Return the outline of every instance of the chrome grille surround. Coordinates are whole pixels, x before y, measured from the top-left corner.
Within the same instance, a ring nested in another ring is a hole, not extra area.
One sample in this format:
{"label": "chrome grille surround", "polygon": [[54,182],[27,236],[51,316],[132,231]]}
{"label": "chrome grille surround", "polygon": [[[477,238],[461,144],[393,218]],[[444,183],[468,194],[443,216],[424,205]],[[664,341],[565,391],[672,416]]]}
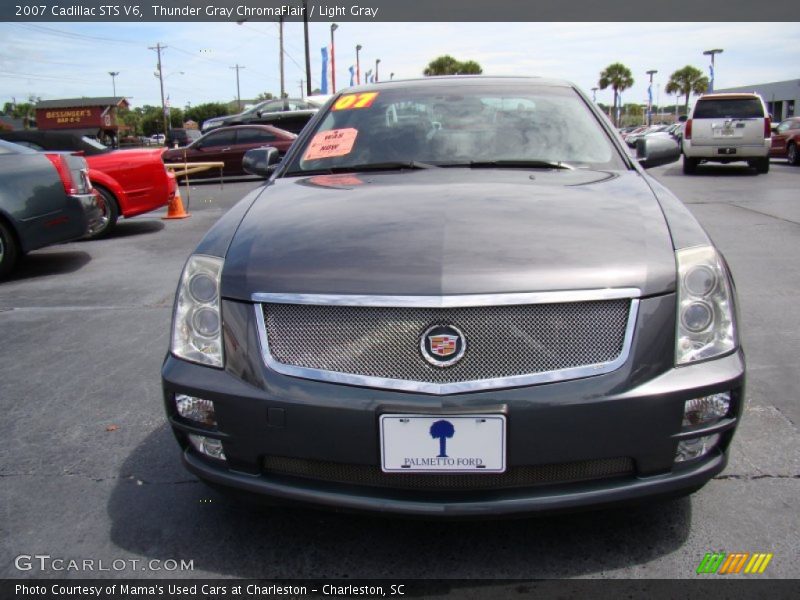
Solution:
{"label": "chrome grille surround", "polygon": [[[336,383],[440,395],[520,386],[579,378],[610,372],[620,367],[628,358],[638,309],[639,290],[631,288],[491,295],[427,296],[373,296],[289,294],[252,294],[263,358],[268,367],[285,375]],[[427,365],[418,350],[420,336],[432,323],[452,323],[462,328],[471,347],[461,362],[441,370]],[[319,343],[331,339],[335,344]],[[306,327],[296,328],[301,321]]]}

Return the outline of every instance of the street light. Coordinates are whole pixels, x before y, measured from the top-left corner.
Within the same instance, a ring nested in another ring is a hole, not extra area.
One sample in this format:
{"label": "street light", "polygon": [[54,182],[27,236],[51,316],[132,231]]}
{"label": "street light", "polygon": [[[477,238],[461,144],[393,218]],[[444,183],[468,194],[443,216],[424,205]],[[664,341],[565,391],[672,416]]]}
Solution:
{"label": "street light", "polygon": [[594,87],[590,89],[593,93],[593,102],[597,103],[596,102],[596,93],[599,88],[598,87]]}
{"label": "street light", "polygon": [[714,88],[714,80],[715,76],[714,71],[715,59],[715,55],[723,53],[723,49],[711,49],[703,52],[703,55],[707,55],[711,57],[710,72],[710,77],[708,89],[709,93],[713,92]]}
{"label": "street light", "polygon": [[364,47],[360,44],[356,46],[356,68],[357,80],[357,84],[361,85],[360,76],[360,67],[359,52]]}
{"label": "street light", "polygon": [[109,71],[108,74],[111,76],[112,80],[113,97],[116,98],[115,79],[116,76],[120,74],[120,72]]}
{"label": "street light", "polygon": [[649,70],[645,72],[649,75],[648,100],[647,107],[647,125],[652,125],[652,91],[653,75],[659,71],[656,70]]}
{"label": "street light", "polygon": [[334,33],[338,26],[337,24],[333,23],[331,26],[331,73],[332,91],[334,95],[336,92],[335,62],[334,36]]}
{"label": "street light", "polygon": [[375,73],[374,82],[378,82],[379,80],[378,72],[379,64],[381,61],[381,59],[376,59],[375,64]]}

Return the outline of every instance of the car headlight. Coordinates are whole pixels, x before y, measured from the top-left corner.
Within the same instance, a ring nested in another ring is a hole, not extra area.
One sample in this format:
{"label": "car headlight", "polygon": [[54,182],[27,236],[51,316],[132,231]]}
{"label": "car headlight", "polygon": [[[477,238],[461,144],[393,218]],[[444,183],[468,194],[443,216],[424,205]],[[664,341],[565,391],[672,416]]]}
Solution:
{"label": "car headlight", "polygon": [[732,293],[726,269],[716,250],[710,246],[700,246],[676,251],[678,275],[678,305],[676,347],[676,366],[716,357],[730,352],[737,347],[736,328]]}
{"label": "car headlight", "polygon": [[194,362],[216,367],[223,367],[220,301],[220,279],[223,263],[221,258],[202,255],[193,255],[188,260],[181,278],[176,299],[173,319],[171,351],[175,356]]}

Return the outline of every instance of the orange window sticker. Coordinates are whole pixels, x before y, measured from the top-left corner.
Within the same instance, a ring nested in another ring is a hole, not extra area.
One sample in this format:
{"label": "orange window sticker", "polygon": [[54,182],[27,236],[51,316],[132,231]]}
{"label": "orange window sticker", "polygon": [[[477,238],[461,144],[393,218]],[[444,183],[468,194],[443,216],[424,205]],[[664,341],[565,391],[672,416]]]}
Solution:
{"label": "orange window sticker", "polygon": [[367,108],[371,106],[380,93],[377,92],[364,92],[366,93],[346,94],[340,97],[333,105],[332,110],[341,110]]}
{"label": "orange window sticker", "polygon": [[350,154],[357,136],[358,132],[355,128],[346,128],[325,131],[316,134],[309,145],[305,153],[303,160],[312,160],[336,157]]}

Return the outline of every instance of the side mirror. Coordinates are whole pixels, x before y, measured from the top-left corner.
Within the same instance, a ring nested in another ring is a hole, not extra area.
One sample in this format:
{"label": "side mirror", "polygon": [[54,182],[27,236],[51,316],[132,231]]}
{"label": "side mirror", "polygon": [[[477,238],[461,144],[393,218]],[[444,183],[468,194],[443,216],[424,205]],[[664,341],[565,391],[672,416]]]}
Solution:
{"label": "side mirror", "polygon": [[256,113],[256,114],[259,119],[262,115],[262,110],[257,110]]}
{"label": "side mirror", "polygon": [[646,169],[671,163],[677,161],[681,154],[680,147],[674,139],[662,136],[654,137],[650,137],[644,136],[637,141],[637,159],[640,165]]}
{"label": "side mirror", "polygon": [[776,123],[771,123],[771,130],[773,133],[777,132],[778,126],[780,124]]}
{"label": "side mirror", "polygon": [[270,176],[280,161],[278,150],[273,147],[264,147],[249,150],[245,154],[242,161],[242,168],[248,173],[265,178]]}

